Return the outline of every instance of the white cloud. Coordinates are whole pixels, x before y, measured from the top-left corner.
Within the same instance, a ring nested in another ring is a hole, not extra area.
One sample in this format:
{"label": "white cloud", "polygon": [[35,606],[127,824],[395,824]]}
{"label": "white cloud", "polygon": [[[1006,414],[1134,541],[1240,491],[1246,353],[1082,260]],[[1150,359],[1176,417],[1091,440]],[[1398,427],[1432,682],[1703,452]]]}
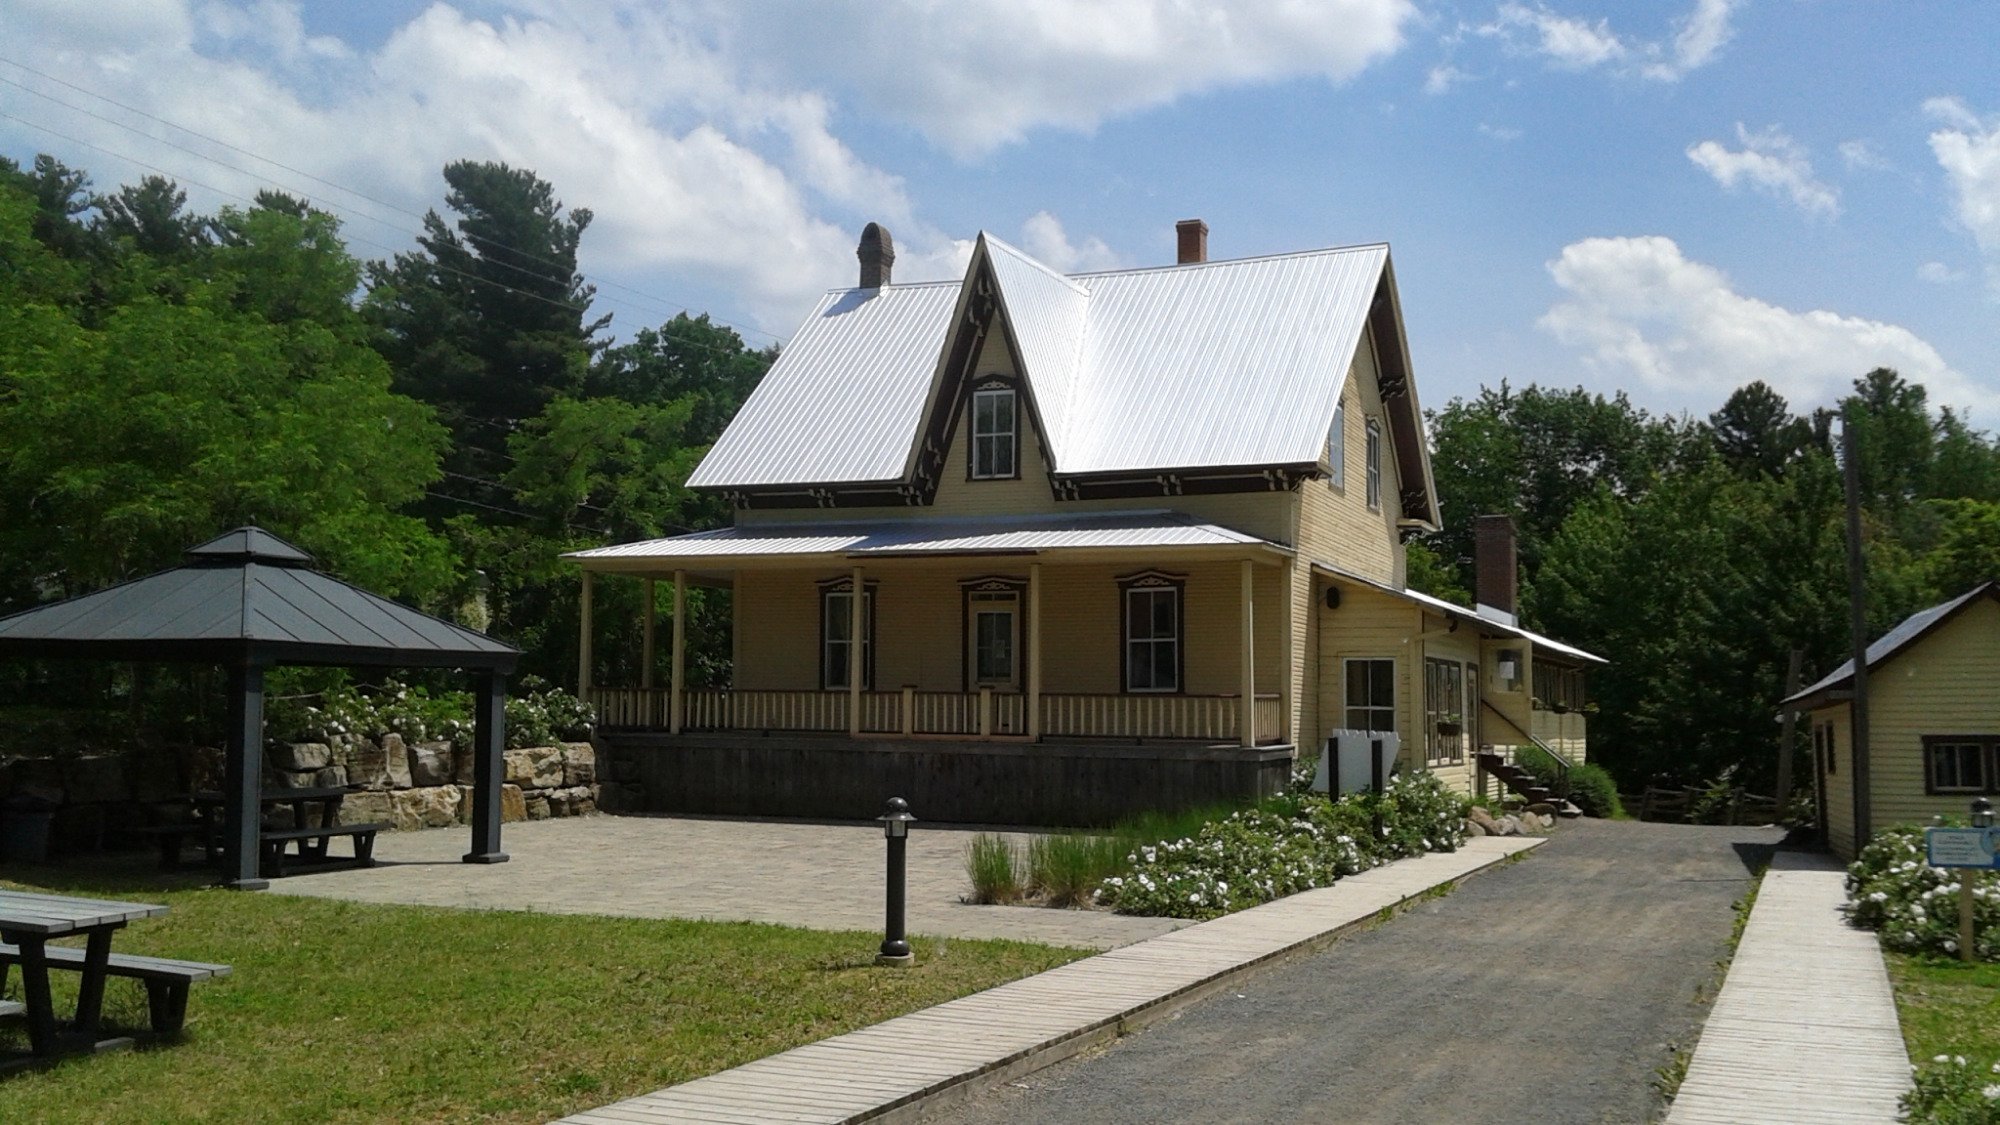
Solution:
{"label": "white cloud", "polygon": [[1417,16],[1413,0],[1122,0],[1085,4],[1057,0],[826,0],[802,11],[791,5],[710,2],[698,17],[723,29],[736,55],[763,74],[808,80],[852,93],[858,108],[912,124],[933,141],[964,157],[977,156],[1044,126],[1088,130],[1110,119],[1223,86],[1314,76],[1342,83],[1402,46],[1404,25]]}
{"label": "white cloud", "polygon": [[1458,68],[1449,64],[1442,64],[1431,68],[1427,75],[1424,88],[1426,94],[1439,95],[1447,92],[1454,86],[1468,80],[1471,76]]}
{"label": "white cloud", "polygon": [[1955,218],[1965,227],[1988,258],[1989,275],[1996,287],[2000,287],[2000,116],[1981,120],[1961,99],[1953,98],[1934,98],[1925,103],[1925,111],[1942,122],[1944,126],[1931,134],[1928,141],[1955,194]]}
{"label": "white cloud", "polygon": [[1482,122],[1477,127],[1481,134],[1490,138],[1504,143],[1518,140],[1523,134],[1520,128],[1497,126]]}
{"label": "white cloud", "polygon": [[1921,280],[1935,284],[1950,284],[1964,279],[1965,275],[1963,271],[1954,269],[1941,262],[1933,261],[1919,265],[1915,275]]}
{"label": "white cloud", "polygon": [[[1584,71],[1601,67],[1655,81],[1673,82],[1712,61],[1735,33],[1729,19],[1741,0],[1696,0],[1693,9],[1677,22],[1671,42],[1624,37],[1613,31],[1607,18],[1591,19],[1560,14],[1539,3],[1530,6],[1515,0],[1507,0],[1498,7],[1494,21],[1477,29],[1481,35],[1501,39],[1513,48],[1543,55],[1559,68]],[[1524,30],[1536,40],[1525,48],[1516,43],[1515,34]]]}
{"label": "white cloud", "polygon": [[1861,139],[1840,142],[1838,150],[1846,166],[1852,170],[1866,170],[1875,171],[1888,169],[1892,166],[1889,161],[1880,155],[1871,142]]}
{"label": "white cloud", "polygon": [[1063,273],[1077,273],[1120,268],[1127,263],[1105,243],[1096,237],[1085,238],[1080,244],[1072,241],[1059,219],[1044,209],[1030,217],[1022,226],[1023,249],[1040,262]]}
{"label": "white cloud", "polygon": [[1715,140],[1704,140],[1686,149],[1687,157],[1725,188],[1732,189],[1746,181],[1758,190],[1788,200],[1807,214],[1831,218],[1839,213],[1838,192],[1816,178],[1805,148],[1776,126],[1754,134],[1739,122],[1735,127],[1742,150],[1731,150]]}
{"label": "white cloud", "polygon": [[1693,408],[1719,401],[1735,388],[1758,378],[1770,383],[1798,407],[1828,403],[1846,391],[1854,379],[1879,366],[1892,367],[1929,390],[1932,400],[1996,416],[2000,393],[1952,368],[1932,346],[1901,326],[1822,310],[1797,312],[1736,292],[1726,276],[1714,267],[1687,259],[1672,239],[1656,237],[1589,238],[1566,246],[1547,268],[1565,295],[1538,323],[1563,344],[1582,350],[1584,365],[1613,380],[1634,379],[1679,406]]}

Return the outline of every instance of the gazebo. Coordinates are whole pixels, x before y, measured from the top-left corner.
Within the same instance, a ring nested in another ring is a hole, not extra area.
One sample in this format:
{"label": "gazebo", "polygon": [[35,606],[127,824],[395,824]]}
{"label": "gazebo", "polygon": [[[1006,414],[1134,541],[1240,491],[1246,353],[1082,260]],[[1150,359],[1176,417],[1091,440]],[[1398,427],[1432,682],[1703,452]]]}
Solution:
{"label": "gazebo", "polygon": [[505,678],[519,663],[519,649],[357,588],[314,569],[311,555],[260,528],[244,526],[187,550],[184,565],[99,591],[0,618],[0,658],[69,658],[220,665],[228,671],[230,699],[224,801],[224,884],[241,890],[267,887],[259,872],[265,670],[280,665],[302,665],[464,669],[476,675],[475,758],[471,851],[462,858],[468,863],[506,862],[500,847],[502,758],[505,738]]}

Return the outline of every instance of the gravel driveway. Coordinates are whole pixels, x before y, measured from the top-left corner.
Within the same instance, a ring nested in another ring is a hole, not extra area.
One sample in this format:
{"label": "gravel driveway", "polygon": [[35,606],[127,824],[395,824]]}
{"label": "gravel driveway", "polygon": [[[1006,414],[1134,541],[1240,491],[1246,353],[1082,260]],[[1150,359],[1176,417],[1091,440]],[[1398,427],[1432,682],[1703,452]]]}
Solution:
{"label": "gravel driveway", "polygon": [[931,1120],[958,1122],[1643,1122],[1661,1110],[1651,1082],[1677,1044],[1692,1048],[1732,925],[1732,906],[1781,835],[1781,831],[1580,820],[1523,861],[1469,880],[1461,889],[1307,958],[1278,966],[1096,1055],[1064,1063],[998,1088]]}

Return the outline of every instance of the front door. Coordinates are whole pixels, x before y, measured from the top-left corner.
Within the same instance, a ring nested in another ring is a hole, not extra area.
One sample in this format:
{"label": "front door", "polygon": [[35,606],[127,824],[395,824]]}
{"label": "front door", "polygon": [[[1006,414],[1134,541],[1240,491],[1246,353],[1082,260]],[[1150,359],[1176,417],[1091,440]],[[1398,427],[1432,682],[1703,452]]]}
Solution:
{"label": "front door", "polygon": [[969,687],[974,690],[985,686],[1001,690],[1018,690],[1020,682],[1019,637],[1019,603],[1017,594],[980,592],[970,595],[966,633],[968,649],[967,660]]}

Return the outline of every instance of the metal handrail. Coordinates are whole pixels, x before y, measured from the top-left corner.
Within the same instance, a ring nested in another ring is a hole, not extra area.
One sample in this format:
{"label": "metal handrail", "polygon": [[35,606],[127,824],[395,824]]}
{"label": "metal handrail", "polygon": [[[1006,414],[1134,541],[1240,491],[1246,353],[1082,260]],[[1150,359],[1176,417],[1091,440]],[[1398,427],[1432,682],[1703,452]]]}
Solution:
{"label": "metal handrail", "polygon": [[1573,765],[1567,757],[1550,744],[1544,742],[1529,732],[1524,730],[1508,716],[1501,712],[1488,701],[1482,699],[1481,704],[1483,708],[1505,723],[1530,744],[1540,750],[1555,762],[1562,777],[1566,779]]}

